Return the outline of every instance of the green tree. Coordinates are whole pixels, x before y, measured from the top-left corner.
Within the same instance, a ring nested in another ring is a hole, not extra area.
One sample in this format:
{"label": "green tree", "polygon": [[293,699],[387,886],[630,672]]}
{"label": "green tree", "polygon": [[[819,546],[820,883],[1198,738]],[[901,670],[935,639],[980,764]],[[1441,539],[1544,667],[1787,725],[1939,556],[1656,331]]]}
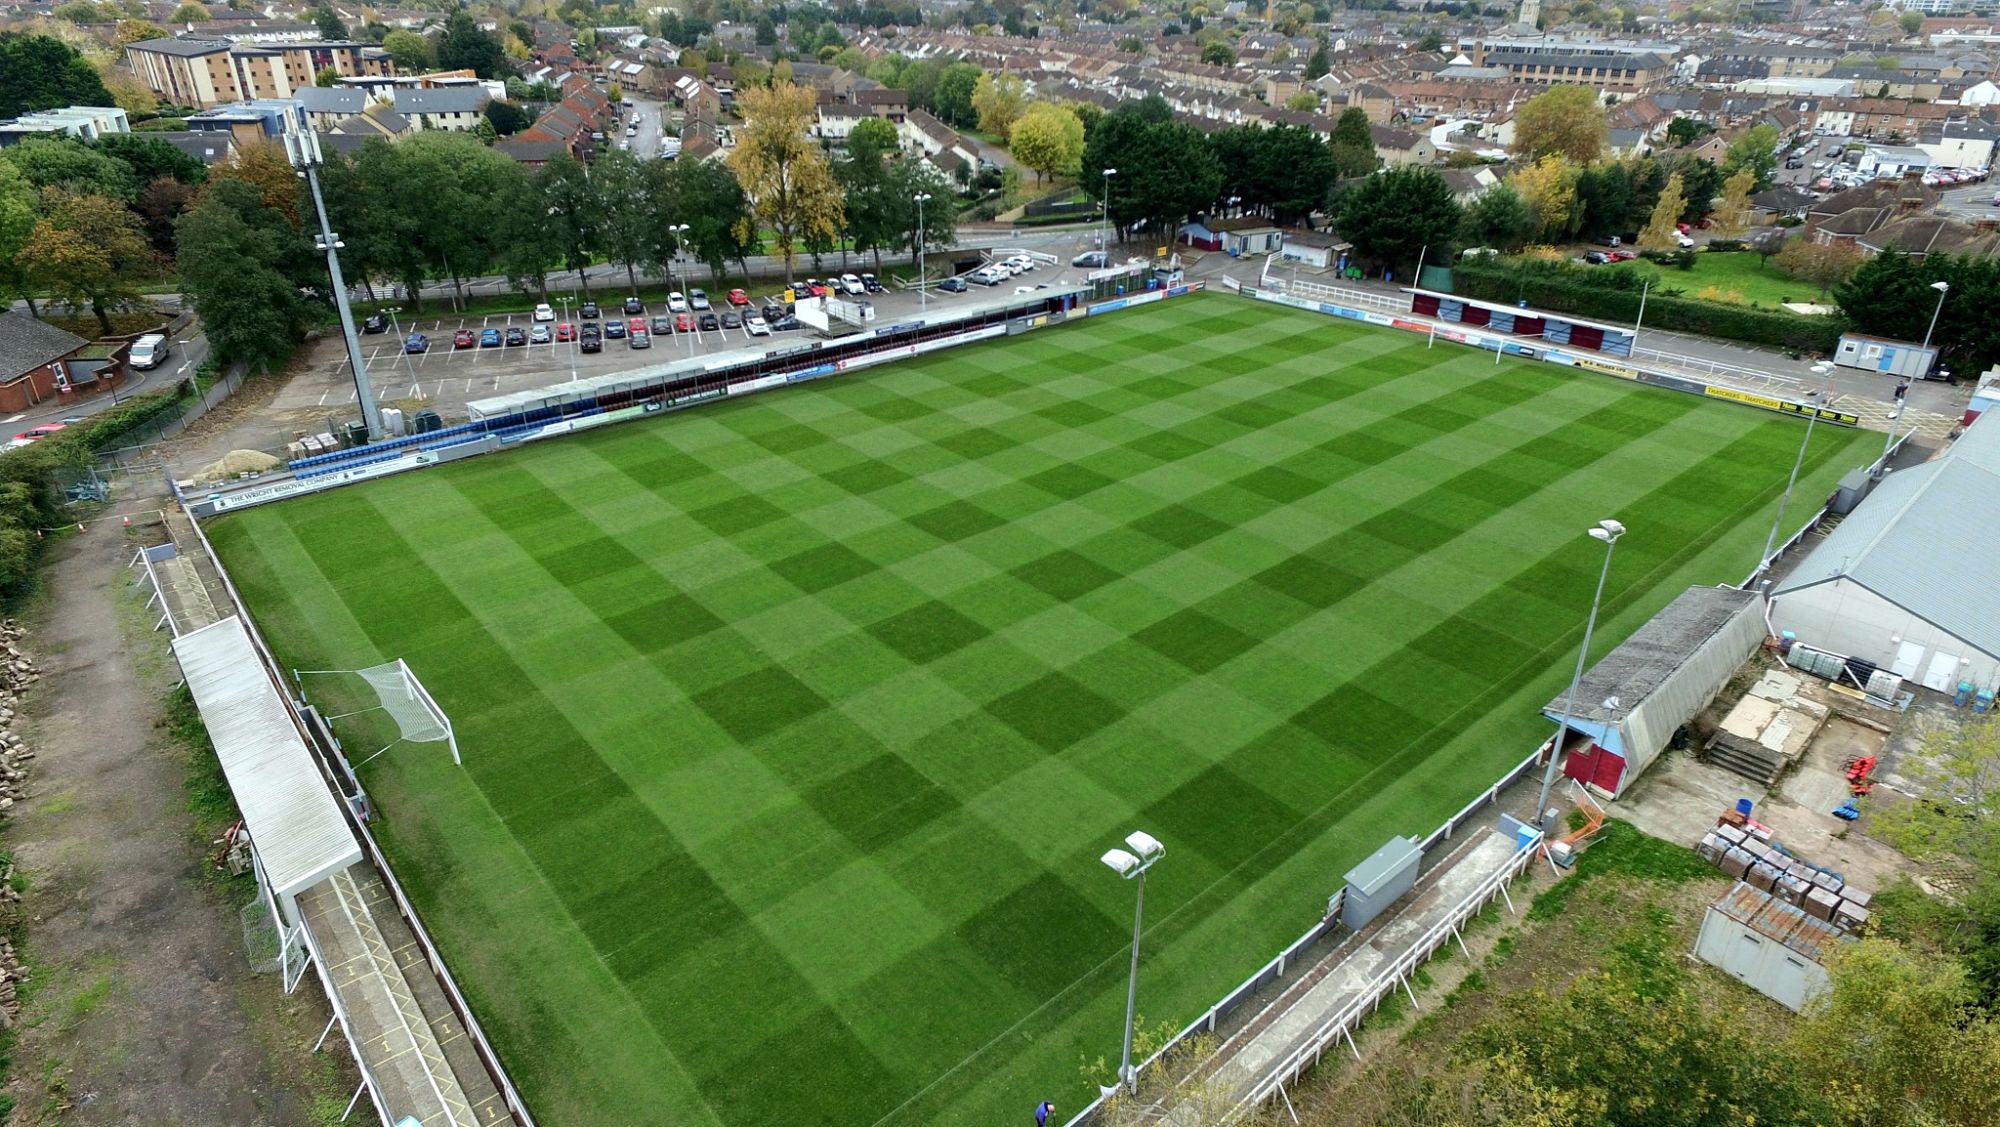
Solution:
{"label": "green tree", "polygon": [[1590,165],[1597,160],[1608,140],[1608,123],[1604,108],[1593,88],[1577,85],[1557,85],[1524,102],[1517,110],[1512,150],[1517,157],[1531,162],[1551,153],[1563,156],[1579,167]]}
{"label": "green tree", "polygon": [[536,196],[548,218],[544,226],[553,245],[559,248],[561,265],[577,272],[578,284],[587,300],[591,295],[586,270],[602,243],[602,220],[598,196],[592,188],[585,167],[564,153],[559,153],[535,172]]}
{"label": "green tree", "polygon": [[397,29],[388,32],[382,42],[382,46],[389,54],[397,72],[403,74],[415,74],[437,69],[437,48],[430,38],[406,29]]}
{"label": "green tree", "polygon": [[501,41],[480,29],[472,14],[464,10],[457,10],[447,22],[437,45],[438,65],[444,69],[471,69],[479,78],[501,78],[511,72]]}
{"label": "green tree", "polygon": [[322,3],[313,10],[313,21],[320,33],[322,41],[333,42],[347,41],[350,37],[348,29],[330,3]]}
{"label": "green tree", "polygon": [[12,163],[36,189],[59,187],[75,192],[100,194],[124,200],[136,199],[139,185],[130,167],[117,157],[68,137],[32,137],[0,151],[0,161]]}
{"label": "green tree", "polygon": [[638,288],[637,273],[641,264],[647,260],[651,222],[656,210],[638,161],[628,151],[614,148],[603,153],[592,163],[590,183],[597,196],[601,227],[601,245],[604,255],[627,268],[629,285],[634,292]]}
{"label": "green tree", "polygon": [[851,152],[858,147],[865,147],[878,154],[887,155],[896,153],[899,148],[899,139],[895,126],[885,118],[871,117],[858,122],[853,128],[847,140],[847,145]]}
{"label": "green tree", "polygon": [[206,7],[199,3],[185,2],[179,5],[170,16],[170,22],[177,24],[183,24],[208,21],[209,13]]}
{"label": "green tree", "polygon": [[1303,76],[1308,83],[1326,76],[1330,71],[1330,62],[1326,40],[1323,36],[1318,39],[1314,50],[1307,60]]}
{"label": "green tree", "polygon": [[146,184],[164,175],[184,184],[197,185],[207,179],[207,169],[204,163],[163,139],[142,134],[107,134],[94,142],[93,147],[123,163],[137,182]]}
{"label": "green tree", "polygon": [[1100,121],[1086,144],[1079,177],[1086,190],[1102,191],[1105,168],[1117,169],[1111,178],[1109,208],[1112,221],[1123,234],[1142,224],[1163,242],[1170,241],[1187,215],[1210,207],[1222,190],[1225,176],[1204,135],[1194,127],[1169,120],[1156,120],[1156,110],[1142,102],[1125,104]]}
{"label": "green tree", "polygon": [[[1712,199],[1722,190],[1724,175],[1716,162],[1681,154],[1677,158],[1661,165],[1660,186],[1664,189],[1667,178],[1678,174],[1683,184],[1682,211],[1679,217],[1680,221],[1693,223],[1708,211]],[[1635,198],[1635,204],[1643,201]]]}
{"label": "green tree", "polygon": [[1014,123],[1024,111],[1026,104],[1025,82],[1015,75],[982,73],[977,80],[972,97],[972,104],[977,117],[977,128],[983,132],[999,136],[1004,142],[1009,136]]}
{"label": "green tree", "polygon": [[1405,265],[1414,266],[1420,256],[1436,264],[1449,261],[1452,240],[1461,227],[1461,212],[1448,183],[1435,171],[1418,165],[1380,171],[1362,180],[1343,195],[1335,224],[1339,234],[1353,244],[1359,258],[1382,268],[1401,270]]}
{"label": "green tree", "polygon": [[[1721,175],[1725,179],[1740,169],[1750,168],[1756,177],[1753,191],[1761,192],[1769,188],[1775,180],[1780,135],[1775,125],[1761,124],[1747,130],[1729,145],[1721,166]],[[1701,197],[1704,204],[1710,197]]]}
{"label": "green tree", "polygon": [[18,257],[39,219],[39,201],[36,189],[14,164],[0,160],[0,300],[10,304],[15,297],[27,298],[32,313],[35,305],[26,279],[25,265]]}
{"label": "green tree", "polygon": [[533,119],[524,109],[513,103],[496,99],[488,102],[484,108],[484,115],[498,136],[511,136],[528,127]]}
{"label": "green tree", "polygon": [[1669,125],[1666,138],[1670,146],[1685,146],[1695,143],[1708,134],[1714,132],[1713,126],[1693,118],[1683,117],[1675,117]]}
{"label": "green tree", "polygon": [[1320,102],[1319,96],[1311,90],[1302,90],[1286,100],[1286,108],[1298,112],[1312,112],[1318,109]]}
{"label": "green tree", "polygon": [[43,190],[42,216],[19,254],[26,266],[28,277],[71,308],[88,308],[97,318],[103,334],[113,332],[108,313],[144,303],[137,285],[157,263],[137,217],[118,198],[53,188]]}
{"label": "green tree", "polygon": [[1077,116],[1068,108],[1048,102],[1035,102],[1012,127],[1009,150],[1020,163],[1036,172],[1038,179],[1053,174],[1074,174],[1080,162],[1085,143],[1084,128]]}
{"label": "green tree", "polygon": [[1533,235],[1537,226],[1537,216],[1520,194],[1504,182],[1485,191],[1465,209],[1461,238],[1468,246],[1489,247],[1511,253],[1520,250]]}
{"label": "green tree", "polygon": [[[756,226],[747,194],[733,172],[719,161],[656,162],[654,194],[662,221],[655,236],[654,262],[664,266],[682,245],[709,268],[717,283],[731,261],[742,268],[748,256],[757,250]],[[684,222],[690,228],[685,234],[668,231],[667,226]]]}
{"label": "green tree", "polygon": [[176,223],[177,263],[181,282],[219,358],[272,366],[283,363],[299,341],[308,315],[295,280],[286,266],[305,250],[304,240],[279,213],[263,206],[258,190],[242,181],[223,180],[204,192],[199,203]]}
{"label": "green tree", "polygon": [[77,51],[53,36],[0,31],[0,118],[11,119],[25,113],[74,105],[112,105],[114,100],[97,71]]}
{"label": "green tree", "polygon": [[1631,230],[1630,217],[1633,205],[1634,189],[1630,168],[1624,163],[1605,163],[1577,171],[1575,178],[1576,220],[1573,230],[1582,237],[1594,239],[1605,236],[1622,234]]}
{"label": "green tree", "polygon": [[1923,13],[1915,10],[1906,10],[1898,16],[1898,25],[1907,36],[1915,36],[1920,32],[1924,24],[1925,18]]}
{"label": "green tree", "polygon": [[945,124],[958,128],[968,128],[976,126],[979,117],[972,100],[974,92],[985,72],[975,65],[967,63],[954,63],[945,67],[936,80],[932,102],[932,112]]}
{"label": "green tree", "polygon": [[1327,183],[1335,176],[1335,160],[1331,149],[1309,130],[1293,126],[1275,126],[1267,128],[1237,127],[1210,135],[1210,145],[1225,178],[1220,194],[1237,197],[1243,207],[1270,215],[1276,222],[1289,224],[1301,221],[1324,202]]}
{"label": "green tree", "polygon": [[1204,45],[1200,53],[1200,58],[1203,63],[1224,67],[1234,67],[1238,60],[1237,54],[1227,42],[1215,41]]}
{"label": "green tree", "polygon": [[1442,51],[1444,46],[1444,40],[1441,34],[1435,29],[1428,29],[1414,46],[1414,50],[1421,53],[1434,53]]}
{"label": "green tree", "polygon": [[1360,107],[1350,106],[1343,111],[1328,139],[1336,179],[1347,180],[1368,176],[1377,170],[1379,161],[1374,145],[1371,126],[1365,112]]}

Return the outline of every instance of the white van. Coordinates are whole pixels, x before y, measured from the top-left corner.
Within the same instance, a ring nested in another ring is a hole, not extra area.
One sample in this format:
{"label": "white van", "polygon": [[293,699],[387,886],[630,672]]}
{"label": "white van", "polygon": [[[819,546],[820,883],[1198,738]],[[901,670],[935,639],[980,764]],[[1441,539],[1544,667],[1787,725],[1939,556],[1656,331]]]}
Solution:
{"label": "white van", "polygon": [[150,370],[158,367],[166,358],[170,350],[167,336],[160,334],[149,334],[139,338],[132,346],[128,359],[129,366],[136,370]]}

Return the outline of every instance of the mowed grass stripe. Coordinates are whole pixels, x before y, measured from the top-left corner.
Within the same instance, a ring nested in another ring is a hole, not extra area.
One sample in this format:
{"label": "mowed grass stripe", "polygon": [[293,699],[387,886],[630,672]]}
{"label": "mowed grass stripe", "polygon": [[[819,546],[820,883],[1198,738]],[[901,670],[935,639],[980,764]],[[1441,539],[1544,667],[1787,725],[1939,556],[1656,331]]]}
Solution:
{"label": "mowed grass stripe", "polygon": [[[901,1113],[902,1122],[988,1122],[1072,1075],[1077,1052],[1102,1045],[1129,891],[1096,878],[1093,850],[1132,824],[1172,825],[1178,860],[1153,889],[1163,925],[1148,932],[1149,1011],[1198,1007],[1265,956],[1329,872],[1380,842],[1312,800],[1356,806],[1393,794],[1405,821],[1441,818],[1478,785],[1460,771],[1413,790],[1421,764],[1493,760],[1491,737],[1470,746],[1453,726],[1382,742],[1363,727],[1439,711],[1412,683],[1445,684],[1461,725],[1483,703],[1530,718],[1551,662],[1519,647],[1580,627],[1574,588],[1588,580],[1554,535],[1567,505],[1655,507],[1677,535],[1715,512],[1719,491],[1659,486],[1667,440],[1753,462],[1796,439],[1787,422],[1466,352],[1218,297],[1184,302],[416,476],[465,483],[519,528],[495,533],[466,504],[426,505],[397,480],[365,489],[397,521],[432,520],[413,541],[520,660],[576,667],[553,678],[595,753],[642,775],[646,760],[612,746],[721,718],[738,738],[661,772],[645,798],[606,798],[612,818],[662,822],[692,866],[656,874],[630,863],[582,909],[719,897],[742,916],[695,937],[642,913],[596,916],[611,968],[727,1122],[867,1122],[947,1077]],[[436,845],[400,862],[435,869],[454,843],[491,837],[491,817],[444,785],[436,805],[409,802],[421,774],[390,756],[391,818],[460,829],[398,839]],[[644,1076],[620,1064],[604,1075],[536,1070],[553,1104],[623,1120],[684,1121],[680,1108],[631,1110]],[[537,1052],[551,987],[588,1009],[595,986],[528,968],[497,1027],[509,1052]],[[789,677],[771,717],[699,695],[767,669]],[[655,646],[653,599],[678,599],[694,634]],[[394,563],[332,551],[343,594]],[[1724,531],[1718,523],[1649,574],[1679,574]],[[1317,551],[1366,584],[1297,569],[1255,578]],[[775,1060],[838,1079],[805,1094],[770,1071]],[[952,1068],[1010,1028],[1008,1059]],[[1674,468],[1761,487],[1753,466]],[[533,700],[490,721],[509,735],[532,729]],[[520,893],[466,886],[494,920]],[[470,638],[462,621],[412,632],[431,645]],[[1030,683],[1058,707],[1016,709],[1002,699]],[[310,623],[299,617],[279,649],[311,651]],[[576,820],[570,849],[608,861]],[[1297,686],[1262,704],[1256,675]],[[342,534],[338,521],[314,524],[307,550]],[[1621,607],[1670,596],[1646,587]],[[286,561],[263,576],[273,600]]]}

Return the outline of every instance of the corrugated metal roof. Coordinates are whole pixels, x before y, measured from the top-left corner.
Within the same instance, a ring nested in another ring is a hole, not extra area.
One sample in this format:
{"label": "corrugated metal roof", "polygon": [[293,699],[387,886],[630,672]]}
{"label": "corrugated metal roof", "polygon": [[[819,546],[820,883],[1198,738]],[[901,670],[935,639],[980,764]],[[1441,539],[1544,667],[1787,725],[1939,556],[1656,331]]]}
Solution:
{"label": "corrugated metal roof", "polygon": [[1988,515],[2000,493],[2000,426],[1972,426],[1944,458],[1890,474],[1773,592],[1774,597],[1844,577],[1990,655],[2000,656],[2000,537]]}
{"label": "corrugated metal roof", "polygon": [[234,616],[174,639],[173,648],[273,891],[291,896],[360,860],[361,854],[340,804],[323,779],[286,705],[261,662],[240,618]]}
{"label": "corrugated metal roof", "polygon": [[[1755,599],[1755,594],[1730,587],[1690,587],[1588,670],[1577,687],[1574,719],[1608,720],[1631,715],[1652,692],[1659,687],[1704,644]],[[1570,695],[1566,686],[1542,711],[1553,718],[1562,716]],[[1616,695],[1620,703],[1616,709],[1605,709],[1603,702]]]}
{"label": "corrugated metal roof", "polygon": [[1843,933],[1831,924],[1808,915],[1799,908],[1783,902],[1745,882],[1740,881],[1714,905],[1713,909],[1815,962],[1821,962],[1825,953],[1844,938]]}

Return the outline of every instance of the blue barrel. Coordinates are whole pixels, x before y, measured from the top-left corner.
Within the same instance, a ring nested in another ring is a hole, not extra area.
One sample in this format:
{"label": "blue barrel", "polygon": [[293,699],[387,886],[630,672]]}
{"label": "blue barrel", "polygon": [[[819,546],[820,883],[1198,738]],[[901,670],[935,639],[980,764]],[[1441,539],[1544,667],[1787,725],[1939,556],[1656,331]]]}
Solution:
{"label": "blue barrel", "polygon": [[1961,681],[1957,683],[1954,701],[1955,707],[1965,707],[1971,700],[1974,694],[1974,687],[1969,681]]}
{"label": "blue barrel", "polygon": [[1751,814],[1754,804],[1752,799],[1748,798],[1738,798],[1736,805],[1736,812],[1741,815],[1747,818]]}
{"label": "blue barrel", "polygon": [[1994,700],[1994,693],[1989,690],[1980,690],[1975,697],[1974,708],[1975,713],[1986,713],[1992,708]]}

